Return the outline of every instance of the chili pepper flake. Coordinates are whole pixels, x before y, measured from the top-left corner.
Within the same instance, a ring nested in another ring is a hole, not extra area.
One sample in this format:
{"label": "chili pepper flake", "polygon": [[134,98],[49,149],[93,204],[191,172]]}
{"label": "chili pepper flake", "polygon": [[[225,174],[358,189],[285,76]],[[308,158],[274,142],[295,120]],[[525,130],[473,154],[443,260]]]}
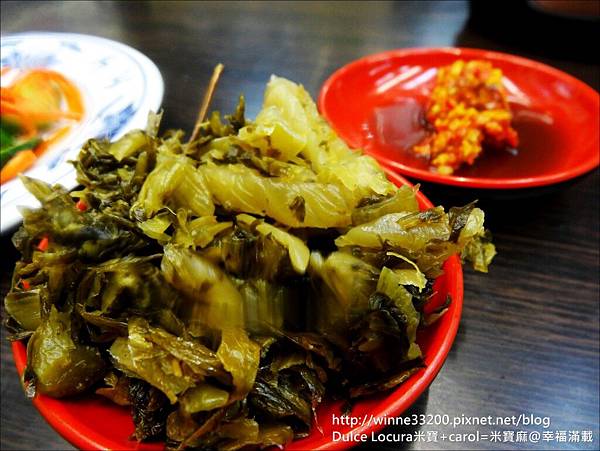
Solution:
{"label": "chili pepper flake", "polygon": [[87,204],[83,199],[79,199],[76,204],[76,207],[79,211],[84,212],[88,209],[88,205]]}
{"label": "chili pepper flake", "polygon": [[44,252],[48,249],[49,243],[49,238],[46,236],[44,236],[40,241],[38,244],[37,249],[42,252]]}

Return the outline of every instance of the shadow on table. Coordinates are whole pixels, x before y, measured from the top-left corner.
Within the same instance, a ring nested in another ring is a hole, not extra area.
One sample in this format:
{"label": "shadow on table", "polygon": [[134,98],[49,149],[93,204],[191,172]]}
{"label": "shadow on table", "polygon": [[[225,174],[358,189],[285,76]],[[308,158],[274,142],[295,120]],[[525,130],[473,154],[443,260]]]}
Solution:
{"label": "shadow on table", "polygon": [[513,53],[526,52],[534,56],[545,58],[556,58],[584,62],[597,62],[597,55],[591,42],[596,42],[600,21],[593,11],[578,14],[572,11],[551,11],[535,6],[535,2],[524,0],[517,0],[510,2],[487,2],[471,1],[469,18],[464,28],[455,41],[457,46],[490,48],[498,45],[499,49]]}

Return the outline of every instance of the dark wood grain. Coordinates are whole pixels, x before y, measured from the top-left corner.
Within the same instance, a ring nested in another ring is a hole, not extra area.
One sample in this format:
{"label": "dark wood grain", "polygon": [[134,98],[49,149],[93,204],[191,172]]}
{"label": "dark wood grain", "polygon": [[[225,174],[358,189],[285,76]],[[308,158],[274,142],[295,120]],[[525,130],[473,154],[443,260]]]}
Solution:
{"label": "dark wood grain", "polygon": [[[504,199],[426,184],[421,189],[435,204],[463,204],[478,196],[494,234],[499,253],[489,274],[483,276],[466,270],[464,313],[456,342],[439,376],[408,413],[460,416],[507,416],[525,413],[551,417],[551,430],[592,430],[594,443],[501,444],[486,442],[459,444],[443,441],[406,444],[371,443],[363,449],[548,448],[595,449],[599,448],[599,239],[598,170],[547,192],[528,192],[526,197]],[[467,24],[469,6],[463,2],[328,3],[290,2],[221,2],[217,3],[171,2],[2,2],[2,33],[42,30],[88,33],[115,39],[137,48],[157,63],[165,79],[165,126],[191,129],[201,94],[217,61],[227,66],[213,101],[214,109],[231,110],[239,93],[245,93],[250,117],[259,110],[264,85],[272,72],[302,82],[314,96],[327,76],[343,64],[369,53],[400,47],[456,45],[500,50],[536,58],[570,73],[598,89],[600,73],[598,63],[553,58],[547,48],[540,54],[484,37]],[[1,449],[72,449],[42,419],[23,394],[12,362],[9,345],[3,330],[1,364]],[[1,293],[4,297],[16,256],[8,237],[1,237]],[[436,431],[442,433],[488,431],[492,428],[469,426],[458,427],[426,425],[421,428],[398,427],[387,430],[395,432]],[[494,428],[533,431],[541,428],[523,426]]]}

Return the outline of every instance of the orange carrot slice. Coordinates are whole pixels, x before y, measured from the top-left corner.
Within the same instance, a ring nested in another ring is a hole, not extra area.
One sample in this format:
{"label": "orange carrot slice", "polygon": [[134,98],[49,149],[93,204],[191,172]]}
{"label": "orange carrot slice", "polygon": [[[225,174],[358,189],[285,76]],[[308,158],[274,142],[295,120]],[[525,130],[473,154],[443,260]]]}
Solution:
{"label": "orange carrot slice", "polygon": [[14,155],[2,168],[0,172],[0,185],[12,179],[32,165],[37,159],[37,158],[34,152],[30,150],[24,150],[26,151],[21,151]]}
{"label": "orange carrot slice", "polygon": [[[28,138],[40,135],[40,130],[45,130],[47,126],[61,120],[77,121],[81,120],[84,114],[84,106],[81,93],[74,84],[58,72],[45,69],[34,69],[27,72],[16,79],[12,85],[0,88],[0,113],[3,118],[18,124],[21,130],[21,137]],[[23,151],[16,154],[2,169],[0,184],[13,178],[19,173],[25,170],[36,161],[36,157],[44,153],[47,149],[65,136],[71,129],[72,123],[56,130],[41,143],[35,150]],[[3,76],[9,69],[2,69]]]}

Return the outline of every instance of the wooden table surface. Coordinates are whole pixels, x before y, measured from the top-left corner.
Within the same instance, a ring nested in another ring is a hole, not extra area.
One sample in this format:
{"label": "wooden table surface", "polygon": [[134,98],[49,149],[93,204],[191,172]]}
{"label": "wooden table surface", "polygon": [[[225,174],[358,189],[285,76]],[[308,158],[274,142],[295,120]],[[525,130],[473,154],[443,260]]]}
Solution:
{"label": "wooden table surface", "polygon": [[[438,442],[371,443],[363,449],[546,448],[599,449],[599,237],[598,170],[566,185],[521,199],[493,199],[481,193],[461,192],[423,183],[422,190],[435,204],[463,204],[478,195],[499,252],[489,274],[483,276],[466,269],[464,311],[457,339],[439,376],[408,413],[446,414],[452,417],[532,415],[550,418],[552,434],[565,430],[567,443],[552,441],[532,444],[541,427],[522,425],[518,427],[434,426],[392,428],[387,431],[411,433],[438,431]],[[165,126],[191,129],[201,94],[217,61],[227,66],[212,106],[223,111],[231,111],[240,92],[246,95],[250,118],[259,110],[264,86],[272,72],[302,82],[314,97],[328,75],[343,64],[370,53],[401,47],[457,45],[501,50],[541,60],[574,75],[598,90],[600,69],[596,62],[575,61],[538,54],[479,35],[467,22],[470,10],[464,2],[372,3],[299,3],[85,2],[2,2],[2,34],[40,30],[93,34],[121,41],[142,51],[158,65],[165,80]],[[1,449],[72,449],[38,414],[21,391],[4,330],[2,334],[1,405]],[[440,439],[443,434],[474,432],[489,434],[491,430],[528,432],[528,442],[495,443],[493,438],[463,445]],[[2,254],[1,293],[4,297],[16,255],[7,236],[1,238]],[[570,431],[579,431],[580,440],[591,431],[593,442],[569,442]]]}

